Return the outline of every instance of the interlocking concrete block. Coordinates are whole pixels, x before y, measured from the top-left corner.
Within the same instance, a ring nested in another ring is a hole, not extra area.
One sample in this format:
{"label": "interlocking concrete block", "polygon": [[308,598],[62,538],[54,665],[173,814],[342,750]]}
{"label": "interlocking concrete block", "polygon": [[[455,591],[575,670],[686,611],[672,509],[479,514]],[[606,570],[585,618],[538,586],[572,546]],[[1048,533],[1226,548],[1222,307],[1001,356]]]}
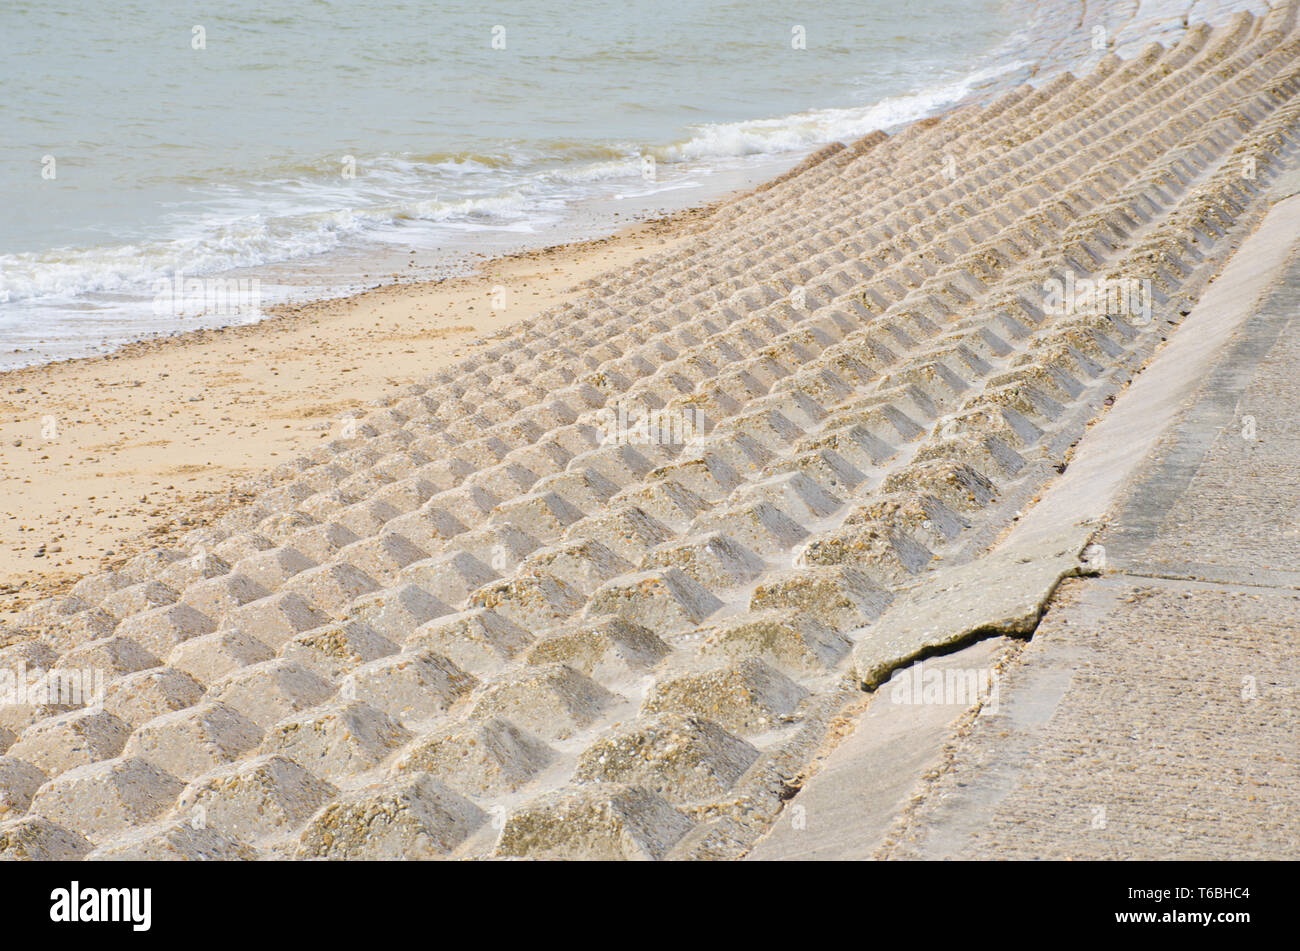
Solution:
{"label": "interlocking concrete block", "polygon": [[90,861],[252,861],[259,858],[258,852],[246,844],[235,840],[210,827],[201,827],[187,819],[165,819],[159,822],[138,828],[115,840],[104,844],[85,857]]}
{"label": "interlocking concrete block", "polygon": [[727,534],[720,532],[710,533],[688,537],[662,545],[646,555],[640,566],[644,570],[673,567],[681,571],[706,589],[718,591],[745,585],[763,573],[768,567],[757,554]]}
{"label": "interlocking concrete block", "polygon": [[297,634],[326,624],[330,619],[329,615],[312,605],[301,595],[294,592],[283,591],[250,603],[226,615],[223,627],[244,630],[261,642],[276,649]]}
{"label": "interlocking concrete block", "polygon": [[[415,585],[444,604],[454,607],[462,605],[473,591],[495,579],[499,573],[471,554],[460,549],[410,564],[404,568],[399,577],[399,584]],[[509,557],[509,552],[503,547],[497,559],[499,564]],[[426,621],[442,615],[431,615]]]}
{"label": "interlocking concrete block", "polygon": [[216,630],[216,626],[211,618],[184,604],[176,604],[153,609],[128,617],[116,626],[114,633],[118,636],[133,641],[157,657],[165,657],[180,643]]}
{"label": "interlocking concrete block", "polygon": [[153,608],[175,603],[178,598],[178,592],[156,581],[146,580],[115,591],[105,597],[100,603],[100,608],[119,619]]}
{"label": "interlocking concrete block", "polygon": [[467,601],[469,607],[489,610],[534,633],[555,626],[571,616],[581,608],[585,600],[581,593],[554,576],[537,572],[525,572],[506,579],[492,582],[472,593]]}
{"label": "interlocking concrete block", "polygon": [[442,858],[453,850],[487,819],[486,814],[470,802],[430,776],[417,774],[380,787],[361,789],[325,806],[312,820],[302,834],[296,858],[380,860],[417,860]]}
{"label": "interlocking concrete block", "polygon": [[294,548],[281,546],[267,550],[260,551],[239,560],[232,565],[232,572],[246,577],[268,591],[275,591],[285,582],[300,572],[317,566],[316,562]]}
{"label": "interlocking concrete block", "polygon": [[550,794],[514,810],[507,818],[495,851],[496,856],[538,859],[625,860],[659,860],[692,827],[691,821],[664,799],[641,787],[600,784]]}
{"label": "interlocking concrete block", "polygon": [[374,579],[359,569],[345,562],[322,565],[298,574],[284,585],[283,592],[300,594],[306,602],[319,610],[335,615],[351,602],[360,596],[379,590],[379,585]]}
{"label": "interlocking concrete block", "polygon": [[97,843],[154,819],[172,807],[184,786],[179,780],[143,760],[128,757],[87,765],[68,771],[42,786],[32,802],[32,812]]}
{"label": "interlocking concrete block", "polygon": [[191,676],[202,684],[209,684],[238,668],[270,659],[275,654],[270,647],[242,629],[227,628],[222,630],[187,641],[177,646],[167,658],[168,665]]}
{"label": "interlocking concrete block", "polygon": [[54,665],[54,669],[68,671],[92,670],[103,672],[105,677],[116,677],[159,666],[159,659],[136,642],[123,636],[109,636],[82,645],[65,652]]}
{"label": "interlocking concrete block", "polygon": [[905,585],[926,568],[934,558],[933,553],[908,535],[873,525],[854,524],[812,537],[797,549],[795,567],[842,565],[857,566],[867,569],[872,576],[891,586]]}
{"label": "interlocking concrete block", "polygon": [[882,492],[914,491],[934,496],[958,513],[972,514],[987,506],[998,497],[998,488],[986,475],[951,457],[920,462],[915,462],[888,476],[882,484]]}
{"label": "interlocking concrete block", "polygon": [[434,619],[417,629],[406,642],[406,651],[432,650],[447,657],[460,668],[477,677],[485,678],[494,674],[532,642],[533,636],[510,620],[482,607],[457,614]]}
{"label": "interlocking concrete block", "polygon": [[45,772],[13,756],[3,755],[0,759],[0,823],[16,818],[26,812],[37,790],[49,778]]}
{"label": "interlocking concrete block", "polygon": [[786,552],[808,536],[808,530],[774,505],[765,501],[737,501],[727,503],[700,514],[691,524],[689,530],[690,534],[708,534],[714,532],[723,532],[761,556]]}
{"label": "interlocking concrete block", "polygon": [[890,604],[893,595],[866,574],[851,567],[836,565],[798,569],[776,574],[758,585],[751,596],[750,609],[755,612],[771,608],[787,608],[803,611],[835,628],[843,630],[867,624],[879,616]]}
{"label": "interlocking concrete block", "polygon": [[471,715],[481,718],[500,716],[546,739],[563,739],[593,724],[619,698],[593,680],[564,664],[556,663],[527,668],[499,678],[486,685],[474,704]]}
{"label": "interlocking concrete block", "polygon": [[217,701],[205,700],[197,706],[162,715],[136,729],[123,750],[123,755],[142,759],[186,782],[216,767],[233,761],[256,747],[262,739],[262,729],[229,705]]}
{"label": "interlocking concrete block", "polygon": [[661,637],[690,630],[722,606],[722,602],[704,587],[676,568],[669,567],[622,576],[599,588],[592,596],[587,606],[587,616],[619,615],[650,629]]}
{"label": "interlocking concrete block", "polygon": [[205,579],[194,583],[184,590],[179,603],[193,609],[200,614],[215,621],[220,621],[229,612],[259,598],[267,596],[270,592],[252,579],[232,571],[219,577]]}
{"label": "interlocking concrete block", "polygon": [[532,665],[564,663],[603,684],[643,675],[660,664],[672,650],[649,629],[620,617],[615,616],[577,623],[535,642],[527,655],[527,662]]}
{"label": "interlocking concrete block", "polygon": [[809,695],[807,690],[759,660],[750,659],[725,668],[691,673],[657,682],[653,685],[642,706],[643,714],[674,713],[708,718],[743,736],[767,732],[793,720],[800,703]]}
{"label": "interlocking concrete block", "polygon": [[498,717],[489,717],[482,720],[470,720],[441,727],[417,739],[393,766],[398,773],[428,773],[465,795],[473,797],[491,797],[517,791],[554,762],[557,758],[554,750],[541,740]]}
{"label": "interlocking concrete block", "polygon": [[525,573],[533,573],[555,577],[572,589],[587,596],[603,583],[633,567],[599,541],[574,537],[531,552],[516,570]]}
{"label": "interlocking concrete block", "polygon": [[281,647],[279,654],[281,658],[297,662],[323,678],[332,681],[361,665],[396,653],[399,647],[364,623],[350,621],[342,623],[326,625],[300,634]]}
{"label": "interlocking concrete block", "polygon": [[604,735],[582,752],[575,773],[576,781],[618,783],[641,786],[676,804],[710,800],[725,795],[759,756],[759,751],[749,743],[729,733],[716,723],[700,717],[664,713]]}
{"label": "interlocking concrete block", "polygon": [[257,757],[221,767],[194,780],[181,793],[177,802],[177,814],[194,824],[211,826],[244,842],[255,842],[301,826],[323,805],[338,795],[336,787],[312,774],[296,763],[282,756],[272,754]]}
{"label": "interlocking concrete block", "polygon": [[802,611],[786,609],[745,613],[703,630],[700,650],[703,655],[732,658],[738,660],[753,657],[761,658],[778,669],[795,675],[814,674],[834,668],[851,650],[851,642],[825,623]]}
{"label": "interlocking concrete block", "polygon": [[0,823],[0,860],[51,861],[76,861],[86,856],[94,846],[82,836],[61,827],[41,816],[27,816],[7,823]]}
{"label": "interlocking concrete block", "polygon": [[298,718],[281,721],[269,731],[262,746],[262,753],[284,755],[323,779],[335,782],[370,769],[412,738],[412,734],[392,718],[360,701],[339,700],[308,712]]}
{"label": "interlocking concrete block", "polygon": [[103,705],[105,710],[134,727],[138,726],[166,713],[192,706],[200,701],[204,694],[204,687],[190,675],[170,666],[158,666],[119,678],[109,683],[104,692]]}
{"label": "interlocking concrete block", "polygon": [[226,704],[263,729],[268,729],[279,721],[325,701],[336,692],[335,686],[301,665],[285,658],[277,658],[236,670],[210,685],[209,697]]}
{"label": "interlocking concrete block", "polygon": [[587,517],[571,526],[564,534],[565,541],[589,540],[600,544],[629,565],[637,564],[649,549],[673,537],[668,528],[634,506],[620,505],[600,514]]}
{"label": "interlocking concrete block", "polygon": [[417,585],[408,583],[393,586],[358,599],[344,611],[342,621],[365,624],[389,640],[401,644],[420,625],[432,619],[454,613],[452,609],[432,594]]}
{"label": "interlocking concrete block", "polygon": [[89,707],[39,721],[28,728],[6,753],[37,767],[53,777],[75,767],[99,762],[115,756],[121,751],[131,733],[130,725],[109,713]]}
{"label": "interlocking concrete block", "polygon": [[427,720],[444,712],[478,685],[477,679],[459,668],[447,658],[432,650],[406,651],[360,666],[343,678],[342,692],[366,703],[403,723]]}

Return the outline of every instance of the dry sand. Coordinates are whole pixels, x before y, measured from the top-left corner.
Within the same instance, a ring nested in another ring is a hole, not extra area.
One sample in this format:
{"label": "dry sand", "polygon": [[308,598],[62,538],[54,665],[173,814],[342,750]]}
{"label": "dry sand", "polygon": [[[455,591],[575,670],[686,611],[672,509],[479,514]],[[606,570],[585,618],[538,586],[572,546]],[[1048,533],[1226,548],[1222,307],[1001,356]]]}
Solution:
{"label": "dry sand", "polygon": [[348,298],[283,308],[261,324],[196,332],[132,344],[108,356],[67,361],[0,374],[0,495],[4,500],[0,531],[0,617],[15,612],[34,599],[57,593],[84,574],[117,564],[136,553],[204,523],[235,501],[247,480],[339,434],[345,414],[405,383],[424,377],[505,326],[564,301],[585,280],[677,243],[690,223],[709,213],[708,206],[625,228],[610,237],[514,254],[485,263],[475,276],[422,283],[386,284]]}

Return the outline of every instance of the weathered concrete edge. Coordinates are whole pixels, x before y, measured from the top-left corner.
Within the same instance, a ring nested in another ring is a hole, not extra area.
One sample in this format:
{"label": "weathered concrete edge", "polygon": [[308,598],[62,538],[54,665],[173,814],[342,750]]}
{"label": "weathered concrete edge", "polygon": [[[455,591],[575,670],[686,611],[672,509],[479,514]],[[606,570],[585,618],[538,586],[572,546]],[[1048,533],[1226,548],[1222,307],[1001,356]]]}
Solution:
{"label": "weathered concrete edge", "polygon": [[1099,526],[1089,521],[1066,526],[1051,536],[1020,539],[1014,537],[971,564],[938,572],[907,595],[863,634],[853,651],[853,671],[864,689],[872,690],[889,679],[894,671],[929,656],[961,648],[975,640],[999,635],[1023,638],[1031,635],[1062,579],[1095,570],[1080,557]]}

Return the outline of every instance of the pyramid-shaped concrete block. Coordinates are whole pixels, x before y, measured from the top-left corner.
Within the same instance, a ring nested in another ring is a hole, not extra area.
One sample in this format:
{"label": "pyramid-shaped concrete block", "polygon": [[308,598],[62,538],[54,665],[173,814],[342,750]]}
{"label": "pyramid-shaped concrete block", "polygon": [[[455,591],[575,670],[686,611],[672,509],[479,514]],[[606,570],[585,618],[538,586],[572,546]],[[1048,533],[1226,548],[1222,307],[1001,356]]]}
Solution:
{"label": "pyramid-shaped concrete block", "polygon": [[118,835],[136,826],[151,821],[172,807],[184,784],[173,776],[140,759],[126,757],[79,767],[58,776],[40,788],[32,802],[31,811],[97,843]]}
{"label": "pyramid-shaped concrete block", "polygon": [[256,747],[262,740],[262,728],[230,706],[217,701],[205,700],[197,706],[158,717],[135,730],[123,751],[123,755],[138,757],[186,782],[216,767],[233,761]]}
{"label": "pyramid-shaped concrete block", "polygon": [[160,664],[159,659],[133,640],[117,635],[111,635],[82,645],[65,652],[54,666],[60,670],[89,670],[102,671],[106,677],[118,677],[155,667]]}
{"label": "pyramid-shaped concrete block", "polygon": [[949,458],[943,458],[910,464],[887,477],[881,487],[884,492],[914,491],[933,496],[959,513],[973,514],[988,505],[998,497],[998,488],[986,475],[959,461]]}
{"label": "pyramid-shaped concrete block", "polygon": [[663,713],[601,737],[580,755],[574,778],[580,782],[606,782],[641,786],[676,804],[711,800],[725,795],[759,756],[759,751],[749,743],[733,735],[714,722],[700,717]]}
{"label": "pyramid-shaped concrete block", "polygon": [[[20,676],[32,676],[52,668],[60,656],[47,642],[36,638],[24,638],[0,650],[0,676],[7,670],[13,678],[15,687]],[[0,636],[5,636],[6,632],[0,629]]]}
{"label": "pyramid-shaped concrete block", "polygon": [[899,491],[891,493],[880,493],[870,500],[850,510],[843,524],[844,529],[857,527],[880,528],[893,533],[905,534],[931,550],[940,549],[972,524],[937,498],[910,491]]}
{"label": "pyramid-shaped concrete block", "polygon": [[279,755],[264,755],[216,769],[192,781],[179,796],[176,809],[179,815],[201,825],[206,824],[245,842],[255,842],[301,825],[326,803],[338,795],[338,790],[331,784],[315,776],[295,762]]}
{"label": "pyramid-shaped concrete block", "polygon": [[447,657],[460,668],[477,677],[487,678],[499,670],[533,641],[533,636],[512,621],[489,610],[479,608],[432,620],[417,629],[406,642],[406,651],[431,650]]}
{"label": "pyramid-shaped concrete block", "polygon": [[648,550],[670,539],[673,533],[666,527],[633,505],[622,505],[583,519],[566,530],[564,540],[590,540],[600,544],[630,565],[638,564]]}
{"label": "pyramid-shaped concrete block", "polygon": [[484,720],[473,720],[441,727],[417,739],[397,761],[393,769],[402,773],[427,772],[463,794],[474,797],[489,797],[515,792],[556,760],[556,752],[541,740],[501,718],[491,717]]}
{"label": "pyramid-shaped concrete block", "polygon": [[808,530],[774,505],[765,501],[744,500],[726,503],[699,515],[690,526],[689,534],[708,534],[714,532],[723,532],[759,555],[771,555],[786,552],[808,536]]}
{"label": "pyramid-shaped concrete block", "polygon": [[183,592],[192,585],[207,579],[220,577],[230,572],[230,564],[223,559],[211,553],[196,549],[173,561],[155,575],[156,579],[167,586],[179,592]]}
{"label": "pyramid-shaped concrete block", "polygon": [[113,631],[116,635],[133,641],[157,657],[166,657],[175,646],[183,642],[216,631],[216,625],[211,618],[184,604],[175,604],[146,611],[124,619]]}
{"label": "pyramid-shaped concrete block", "polygon": [[678,569],[706,589],[717,591],[744,585],[756,578],[766,570],[766,565],[757,554],[729,535],[721,532],[712,532],[707,534],[691,536],[667,543],[647,554],[640,567],[645,570],[672,567]]}
{"label": "pyramid-shaped concrete block", "polygon": [[399,647],[364,623],[351,621],[326,625],[298,635],[281,647],[279,653],[282,658],[295,661],[325,679],[332,681],[361,665],[396,653]]}
{"label": "pyramid-shaped concrete block", "polygon": [[477,679],[462,670],[444,656],[434,651],[406,651],[362,665],[344,677],[342,691],[402,722],[415,722],[428,719],[442,713],[477,686]]}
{"label": "pyramid-shaped concrete block", "polygon": [[358,597],[379,590],[379,584],[363,571],[345,562],[335,562],[302,572],[285,584],[283,591],[287,593],[296,593],[315,608],[335,616],[347,605]]}
{"label": "pyramid-shaped concrete block", "polygon": [[281,546],[252,554],[239,560],[232,565],[232,572],[246,577],[268,591],[274,591],[294,576],[301,572],[317,566],[316,562],[292,547]]}
{"label": "pyramid-shaped concrete block", "polygon": [[426,503],[418,509],[393,518],[385,526],[386,530],[399,534],[415,547],[427,553],[437,552],[447,541],[466,531],[467,524],[442,505]]}
{"label": "pyramid-shaped concrete block", "polygon": [[[576,510],[584,513],[598,509],[619,490],[619,486],[592,468],[574,468],[572,461],[565,472],[543,478],[533,487],[536,493],[553,493],[561,497]],[[530,529],[526,526],[522,526],[526,532]]]}
{"label": "pyramid-shaped concrete block", "polygon": [[880,616],[892,601],[892,594],[864,573],[852,567],[837,565],[797,569],[779,573],[756,587],[750,599],[750,611],[760,611],[771,608],[800,610],[840,631],[869,624]]}
{"label": "pyramid-shaped concrete block", "polygon": [[657,682],[653,685],[642,706],[643,714],[674,713],[707,718],[742,736],[762,733],[775,729],[792,720],[802,700],[808,696],[808,691],[760,660],[750,659],[724,668],[695,672]]}
{"label": "pyramid-shaped concrete block", "polygon": [[291,759],[321,778],[334,782],[370,769],[412,738],[412,734],[389,716],[360,701],[338,700],[293,719],[282,721],[268,732],[261,751],[266,754],[278,753]]}
{"label": "pyramid-shaped concrete block", "polygon": [[852,464],[838,452],[826,447],[818,447],[797,454],[768,467],[767,472],[771,474],[799,473],[807,477],[822,489],[828,499],[838,502],[846,497],[866,480],[864,472]]}
{"label": "pyramid-shaped concrete block", "polygon": [[377,535],[393,518],[399,516],[400,512],[388,505],[375,501],[366,500],[342,506],[331,513],[322,512],[321,516],[328,515],[331,521],[347,529],[361,539]]}
{"label": "pyramid-shaped concrete block", "polygon": [[717,453],[703,451],[692,458],[683,458],[655,470],[649,477],[649,481],[674,483],[708,503],[717,503],[746,482],[744,477]]}
{"label": "pyramid-shaped concrete block", "polygon": [[609,505],[613,508],[627,505],[638,509],[662,525],[675,532],[682,532],[699,513],[708,509],[711,503],[673,478],[661,478],[647,484],[626,489],[613,499]]}
{"label": "pyramid-shaped concrete block", "polygon": [[271,592],[246,576],[233,572],[220,577],[201,580],[191,585],[183,592],[179,603],[192,608],[199,613],[219,622],[228,613],[250,602],[266,596]]}
{"label": "pyramid-shaped concrete block", "polygon": [[209,684],[242,667],[270,659],[275,654],[271,648],[242,628],[226,628],[216,632],[192,639],[177,646],[168,657],[168,665],[191,676],[202,684]]}
{"label": "pyramid-shaped concrete block", "polygon": [[495,850],[497,857],[609,861],[661,859],[692,827],[691,820],[661,797],[641,787],[601,784],[549,794],[515,809],[507,818]]}
{"label": "pyramid-shaped concrete block", "polygon": [[609,616],[575,623],[535,642],[526,658],[530,665],[564,663],[603,684],[642,676],[660,664],[671,651],[668,645],[647,628],[619,616]]}
{"label": "pyramid-shaped concrete block", "polygon": [[588,602],[587,615],[593,617],[612,614],[624,617],[652,630],[661,637],[690,630],[722,606],[722,602],[708,590],[676,568],[668,567],[621,576],[598,589]]}
{"label": "pyramid-shaped concrete block", "polygon": [[[282,537],[283,544],[299,551],[308,558],[320,565],[332,560],[342,548],[357,541],[358,537],[355,533],[341,525],[329,521],[316,524],[308,524]],[[310,518],[303,514],[302,519]]]}
{"label": "pyramid-shaped concrete block", "polygon": [[85,857],[89,861],[255,861],[260,857],[253,848],[226,835],[211,826],[204,827],[187,818],[170,818],[133,830],[120,838],[104,844]]}
{"label": "pyramid-shaped concrete block", "polygon": [[473,804],[430,776],[416,775],[376,787],[368,787],[346,795],[324,807],[311,821],[302,834],[296,857],[365,860],[424,860],[445,857],[487,820],[486,814]]}
{"label": "pyramid-shaped concrete block", "polygon": [[746,613],[704,630],[700,648],[703,655],[733,659],[760,658],[781,670],[797,675],[820,673],[835,667],[851,648],[851,643],[829,626],[804,612],[786,609]]}
{"label": "pyramid-shaped concrete block", "polygon": [[508,619],[521,627],[534,632],[552,627],[570,617],[581,608],[585,600],[582,594],[556,577],[545,574],[528,572],[488,584],[472,593],[467,602],[468,607],[486,609]]}
{"label": "pyramid-shaped concrete block", "polygon": [[535,491],[517,497],[498,506],[491,519],[491,525],[495,527],[508,525],[544,543],[558,539],[567,527],[582,518],[585,513],[556,492],[550,491]]}
{"label": "pyramid-shaped concrete block", "polygon": [[243,629],[261,642],[273,648],[277,648],[297,634],[324,625],[331,620],[330,615],[312,605],[300,594],[289,591],[283,591],[250,603],[227,614],[222,627]]}
{"label": "pyramid-shaped concrete block", "polygon": [[[461,606],[473,591],[495,579],[500,574],[466,551],[457,550],[411,564],[404,568],[398,582],[417,586],[442,603],[454,607]],[[500,554],[504,557],[510,556],[503,550]],[[440,615],[431,615],[427,620]]]}
{"label": "pyramid-shaped concrete block", "polygon": [[106,596],[100,604],[100,608],[119,619],[150,609],[176,603],[179,593],[155,580],[146,580],[118,590]]}
{"label": "pyramid-shaped concrete block", "polygon": [[735,502],[767,502],[794,520],[801,522],[815,521],[833,514],[842,503],[842,499],[825,491],[817,482],[800,472],[792,472],[767,478],[760,482],[747,485],[736,494]]}
{"label": "pyramid-shaped concrete block", "polygon": [[106,711],[128,723],[134,728],[164,714],[192,706],[200,701],[204,694],[204,687],[190,675],[170,666],[159,666],[116,679],[108,684],[104,693],[103,704]]}
{"label": "pyramid-shaped concrete block", "polygon": [[595,722],[604,711],[616,701],[617,697],[590,678],[564,664],[557,663],[528,668],[500,678],[485,687],[475,703],[471,714],[476,717],[501,716],[523,728],[547,739],[562,739],[582,730]]}
{"label": "pyramid-shaped concrete block", "polygon": [[603,583],[626,571],[631,570],[633,566],[599,542],[584,538],[571,538],[532,552],[519,566],[518,571],[554,576],[582,595],[588,595]]}
{"label": "pyramid-shaped concrete block", "polygon": [[210,685],[209,697],[228,705],[265,730],[279,721],[325,701],[336,693],[335,686],[301,665],[285,658],[277,658],[239,669]]}
{"label": "pyramid-shaped concrete block", "polygon": [[812,537],[799,548],[794,562],[795,568],[837,565],[855,566],[868,570],[872,576],[891,586],[905,585],[927,568],[933,559],[933,553],[910,536],[875,526],[855,524]]}
{"label": "pyramid-shaped concrete block", "polygon": [[368,626],[381,635],[397,644],[403,643],[415,629],[429,620],[454,613],[452,608],[421,587],[407,582],[362,597],[347,607],[342,618],[344,622],[357,622]]}
{"label": "pyramid-shaped concrete block", "polygon": [[28,763],[55,777],[70,769],[112,758],[120,752],[131,733],[130,725],[109,713],[90,707],[39,721],[28,728],[6,753]]}
{"label": "pyramid-shaped concrete block", "polygon": [[10,755],[0,755],[0,823],[13,819],[24,814],[30,805],[33,797],[39,788],[48,778],[46,773],[32,765]]}
{"label": "pyramid-shaped concrete block", "polygon": [[384,585],[391,584],[405,566],[429,557],[431,552],[415,544],[389,526],[382,533],[359,541],[340,550],[336,558],[351,565]]}
{"label": "pyramid-shaped concrete block", "polygon": [[94,846],[81,835],[63,828],[43,817],[37,816],[27,816],[7,823],[0,822],[0,860],[33,861],[76,861],[85,857]]}
{"label": "pyramid-shaped concrete block", "polygon": [[499,498],[509,498],[531,489],[538,479],[538,475],[525,467],[516,463],[505,461],[475,474],[466,481],[466,485],[476,486]]}

